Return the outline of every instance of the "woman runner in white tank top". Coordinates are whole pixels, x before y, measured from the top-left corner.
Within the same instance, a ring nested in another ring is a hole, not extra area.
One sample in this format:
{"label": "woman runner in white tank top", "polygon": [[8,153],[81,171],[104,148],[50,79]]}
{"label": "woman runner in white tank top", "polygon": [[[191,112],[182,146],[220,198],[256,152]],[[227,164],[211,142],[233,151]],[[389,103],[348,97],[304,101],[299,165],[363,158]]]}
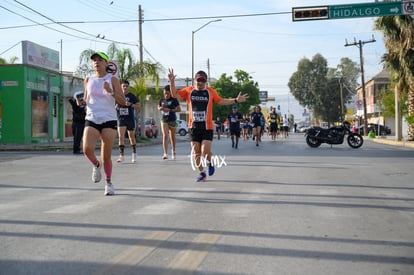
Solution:
{"label": "woman runner in white tank top", "polygon": [[[119,80],[111,74],[107,73],[106,69],[109,58],[104,52],[95,52],[91,57],[93,63],[93,67],[95,71],[95,75],[85,79],[84,83],[85,95],[85,99],[87,106],[86,118],[83,140],[83,150],[86,157],[93,166],[92,177],[92,182],[99,182],[101,179],[101,169],[103,165],[106,178],[105,195],[114,195],[114,188],[111,181],[112,171],[112,164],[111,155],[117,131],[117,116],[115,106],[115,102],[125,105],[126,103],[124,95],[121,88]],[[99,138],[101,138],[101,160],[98,160],[95,151],[96,145]]]}

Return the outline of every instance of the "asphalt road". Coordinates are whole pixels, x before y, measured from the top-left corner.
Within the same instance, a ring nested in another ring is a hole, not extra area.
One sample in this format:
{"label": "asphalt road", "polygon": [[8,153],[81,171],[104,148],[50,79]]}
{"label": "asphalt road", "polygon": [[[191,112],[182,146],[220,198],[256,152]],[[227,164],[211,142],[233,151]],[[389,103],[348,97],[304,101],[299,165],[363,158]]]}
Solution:
{"label": "asphalt road", "polygon": [[116,195],[109,197],[103,195],[103,183],[95,184],[91,182],[91,166],[83,156],[75,156],[68,152],[0,152],[0,274],[214,274],[414,274],[414,150],[366,141],[361,149],[351,149],[347,144],[331,147],[325,144],[316,149],[307,146],[302,133],[274,143],[265,138],[258,148],[252,141],[241,141],[238,150],[231,148],[229,139],[214,140],[213,147],[217,166],[215,175],[203,183],[195,183],[196,172],[191,168],[189,144],[185,142],[178,143],[177,160],[161,160],[162,153],[160,145],[138,148],[138,163],[114,164],[113,179]]}

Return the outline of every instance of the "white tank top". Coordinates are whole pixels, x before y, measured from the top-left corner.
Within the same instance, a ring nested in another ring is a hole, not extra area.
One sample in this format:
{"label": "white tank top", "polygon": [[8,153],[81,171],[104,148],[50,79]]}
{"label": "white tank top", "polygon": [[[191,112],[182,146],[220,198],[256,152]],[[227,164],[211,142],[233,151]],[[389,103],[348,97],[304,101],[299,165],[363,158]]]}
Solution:
{"label": "white tank top", "polygon": [[110,84],[111,89],[113,89],[111,82],[112,74],[108,74],[101,78],[94,76],[89,77],[88,80],[86,90],[87,88],[87,96],[86,100],[87,106],[87,110],[85,119],[97,124],[101,124],[110,121],[117,120],[117,115],[115,107],[115,100],[113,96],[109,93],[104,90],[103,87],[105,81]]}

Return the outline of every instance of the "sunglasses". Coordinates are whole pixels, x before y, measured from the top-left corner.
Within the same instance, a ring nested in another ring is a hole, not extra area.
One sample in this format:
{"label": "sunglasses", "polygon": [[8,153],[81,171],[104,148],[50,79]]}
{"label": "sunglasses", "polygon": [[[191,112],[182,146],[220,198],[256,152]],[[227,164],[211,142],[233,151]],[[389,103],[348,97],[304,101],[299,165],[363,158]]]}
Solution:
{"label": "sunglasses", "polygon": [[202,78],[198,78],[197,80],[196,78],[196,82],[206,83],[206,79]]}

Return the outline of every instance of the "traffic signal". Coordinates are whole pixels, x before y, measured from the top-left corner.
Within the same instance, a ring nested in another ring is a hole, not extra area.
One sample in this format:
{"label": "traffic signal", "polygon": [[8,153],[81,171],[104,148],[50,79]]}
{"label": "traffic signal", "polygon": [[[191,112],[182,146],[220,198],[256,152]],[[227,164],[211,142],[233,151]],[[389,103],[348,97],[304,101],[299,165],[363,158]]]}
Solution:
{"label": "traffic signal", "polygon": [[316,20],[329,19],[329,8],[326,6],[322,6],[320,7],[306,7],[292,8],[292,20],[295,21]]}

